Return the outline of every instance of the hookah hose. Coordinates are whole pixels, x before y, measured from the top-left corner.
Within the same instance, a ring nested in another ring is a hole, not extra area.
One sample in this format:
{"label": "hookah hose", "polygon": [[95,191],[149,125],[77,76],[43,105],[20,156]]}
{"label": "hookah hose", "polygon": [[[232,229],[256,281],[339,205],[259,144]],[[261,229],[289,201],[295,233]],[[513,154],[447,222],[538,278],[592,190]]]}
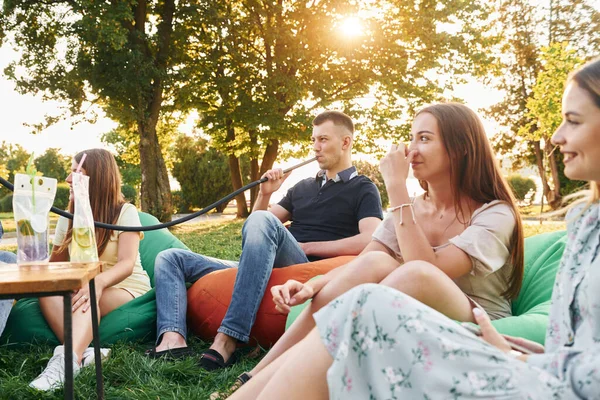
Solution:
{"label": "hookah hose", "polygon": [[[179,219],[164,223],[148,226],[135,227],[114,225],[95,221],[94,224],[96,227],[113,230],[132,232],[151,231],[170,227],[190,220],[206,213],[224,203],[228,202],[240,194],[262,183],[266,182],[269,179],[265,177],[248,184],[217,201],[202,209]],[[283,171],[284,174],[290,172],[295,169],[310,163],[316,160],[316,156],[291,167]],[[50,211],[54,212],[54,213],[72,220],[73,216],[71,213],[52,207]],[[2,177],[0,177],[0,183],[8,189],[14,191],[13,185]]]}

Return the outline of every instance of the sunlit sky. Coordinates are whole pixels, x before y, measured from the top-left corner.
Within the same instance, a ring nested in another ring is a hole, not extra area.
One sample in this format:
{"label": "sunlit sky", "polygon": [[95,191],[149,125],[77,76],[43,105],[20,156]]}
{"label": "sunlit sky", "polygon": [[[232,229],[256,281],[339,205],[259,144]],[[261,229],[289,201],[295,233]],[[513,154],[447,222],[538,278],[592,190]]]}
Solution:
{"label": "sunlit sky", "polygon": [[[59,148],[64,155],[71,155],[84,149],[96,147],[107,147],[101,140],[101,135],[115,128],[117,124],[113,121],[103,116],[102,111],[98,110],[100,117],[95,124],[83,123],[72,126],[73,119],[69,118],[54,125],[37,134],[30,134],[31,128],[24,126],[24,123],[40,123],[46,114],[54,115],[58,114],[61,104],[54,101],[43,101],[41,97],[28,94],[19,94],[15,89],[15,84],[0,74],[0,118],[2,122],[0,126],[0,142],[18,143],[28,151],[40,156],[50,147]],[[472,79],[471,82],[457,86],[454,95],[465,100],[465,104],[477,111],[490,106],[501,100],[501,93]],[[343,21],[339,26],[341,35],[347,38],[351,38],[363,34],[359,18],[351,17]],[[11,62],[19,57],[17,53],[6,44],[0,50],[0,72]],[[296,171],[286,184],[291,185],[300,178],[312,175],[317,172],[318,166],[314,163]],[[486,119],[479,113],[484,122],[488,135],[493,135],[499,128],[495,122]],[[181,128],[182,132],[190,133],[192,126],[191,122]],[[285,167],[294,164],[297,160],[291,160],[280,164]]]}

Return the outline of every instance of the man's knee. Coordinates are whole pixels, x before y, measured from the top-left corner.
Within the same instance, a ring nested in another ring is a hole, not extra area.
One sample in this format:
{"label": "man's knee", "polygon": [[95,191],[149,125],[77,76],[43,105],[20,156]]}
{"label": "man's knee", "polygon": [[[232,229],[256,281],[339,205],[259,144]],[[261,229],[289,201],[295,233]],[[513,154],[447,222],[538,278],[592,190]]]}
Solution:
{"label": "man's knee", "polygon": [[242,229],[242,233],[246,234],[254,232],[265,232],[276,227],[281,224],[280,220],[272,213],[268,211],[262,210],[259,210],[252,212],[245,222]]}
{"label": "man's knee", "polygon": [[156,256],[155,261],[155,265],[154,272],[155,280],[158,282],[161,276],[165,274],[165,272],[172,271],[173,268],[179,268],[180,266],[178,261],[179,257],[178,258],[179,253],[183,249],[167,249],[162,251]]}

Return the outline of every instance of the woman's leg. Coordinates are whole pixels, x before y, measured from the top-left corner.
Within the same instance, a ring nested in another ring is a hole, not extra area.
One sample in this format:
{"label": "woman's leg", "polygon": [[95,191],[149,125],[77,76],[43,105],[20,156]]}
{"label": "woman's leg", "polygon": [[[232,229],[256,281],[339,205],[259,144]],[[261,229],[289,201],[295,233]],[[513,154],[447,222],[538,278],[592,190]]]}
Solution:
{"label": "woman's leg", "polygon": [[317,330],[313,329],[306,337],[259,373],[230,397],[231,400],[278,399],[307,399],[316,400],[329,398],[326,376],[327,370],[332,365],[332,358],[325,348]]}
{"label": "woman's leg", "polygon": [[[92,331],[91,310],[83,312],[83,306],[77,309],[72,315],[73,343],[73,351],[77,356],[77,361],[80,365],[83,353],[92,341],[93,335]],[[64,343],[63,297],[46,297],[40,299],[40,307],[46,320],[61,343]],[[113,288],[108,288],[103,291],[101,296],[98,300],[99,306],[98,314],[100,323],[100,316],[104,316],[111,311],[133,299],[132,295],[125,290]]]}
{"label": "woman's leg", "polygon": [[[507,355],[469,332],[451,319],[398,291],[381,285],[361,285],[338,298],[314,315],[322,341],[333,360],[326,373],[330,400],[347,400],[377,398],[420,399],[437,399],[457,396],[463,399],[535,399],[568,398],[564,390],[569,388],[553,375]],[[278,398],[286,398],[286,393],[278,393]],[[261,395],[269,395],[265,388]],[[310,385],[308,381],[296,383]]]}
{"label": "woman's leg", "polygon": [[386,278],[381,281],[382,285],[388,286],[396,289],[438,311],[448,317],[455,320],[470,322],[474,322],[472,311],[473,306],[469,300],[458,286],[447,275],[434,265],[423,261],[412,261],[406,263],[389,274]]}
{"label": "woman's leg", "polygon": [[378,283],[398,267],[399,262],[387,254],[382,252],[375,251],[361,255],[341,268],[345,269],[335,278],[324,286],[322,290],[314,297],[311,303],[307,306],[290,327],[265,356],[249,373],[253,376],[272,362],[283,353],[303,339],[316,326],[312,315],[332,300],[354,287],[364,283]]}

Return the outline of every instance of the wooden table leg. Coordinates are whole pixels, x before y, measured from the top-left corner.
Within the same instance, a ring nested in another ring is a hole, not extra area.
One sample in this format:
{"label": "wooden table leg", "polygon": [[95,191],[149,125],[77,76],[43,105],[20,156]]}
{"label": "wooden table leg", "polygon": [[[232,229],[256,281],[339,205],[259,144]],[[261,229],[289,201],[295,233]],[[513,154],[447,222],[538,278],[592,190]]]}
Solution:
{"label": "wooden table leg", "polygon": [[98,315],[95,286],[95,280],[91,279],[89,282],[90,299],[92,307],[91,308],[91,312],[93,336],[93,341],[95,360],[97,395],[98,400],[103,399],[103,386],[102,365],[99,336],[98,327],[99,324],[98,319]]}
{"label": "wooden table leg", "polygon": [[73,354],[72,331],[72,309],[71,294],[67,293],[63,295],[64,319],[64,332],[65,340],[64,344],[65,358],[65,375],[64,398],[70,400],[74,399],[73,374]]}

